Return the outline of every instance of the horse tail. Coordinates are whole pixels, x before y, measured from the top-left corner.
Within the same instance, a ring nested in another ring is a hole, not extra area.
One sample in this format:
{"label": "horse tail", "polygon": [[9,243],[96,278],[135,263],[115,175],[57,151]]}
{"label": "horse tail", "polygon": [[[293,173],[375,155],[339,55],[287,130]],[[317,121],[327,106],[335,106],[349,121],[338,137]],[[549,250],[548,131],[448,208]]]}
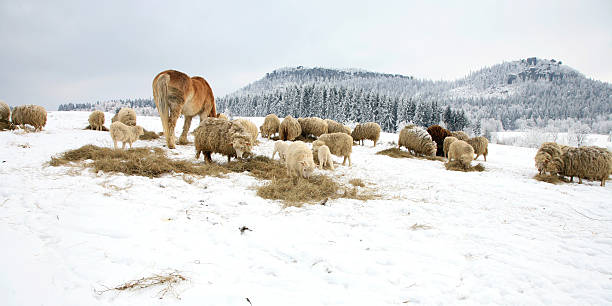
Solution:
{"label": "horse tail", "polygon": [[165,73],[161,75],[159,75],[153,84],[153,93],[156,105],[162,122],[164,133],[168,141],[173,135],[170,135],[169,128],[169,107],[168,86],[170,79],[169,74]]}
{"label": "horse tail", "polygon": [[214,96],[210,95],[212,96],[212,106],[209,117],[218,118],[217,110],[216,109],[216,105],[215,101]]}

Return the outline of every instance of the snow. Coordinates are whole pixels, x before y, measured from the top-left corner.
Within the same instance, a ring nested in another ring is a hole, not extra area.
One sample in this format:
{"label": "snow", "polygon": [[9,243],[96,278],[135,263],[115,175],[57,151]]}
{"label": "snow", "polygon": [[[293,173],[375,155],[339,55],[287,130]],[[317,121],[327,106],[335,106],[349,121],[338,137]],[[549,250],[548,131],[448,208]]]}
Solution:
{"label": "snow", "polygon": [[[50,112],[46,128],[41,133],[0,132],[0,202],[0,261],[4,263],[0,279],[0,292],[6,305],[250,305],[246,298],[254,305],[331,305],[478,304],[612,304],[612,183],[602,188],[594,181],[556,185],[535,181],[534,157],[536,149],[490,144],[489,154],[484,173],[447,172],[441,162],[411,159],[396,159],[374,154],[396,142],[397,135],[383,134],[378,147],[372,148],[372,142],[354,147],[352,167],[338,166],[335,172],[322,171],[342,182],[359,177],[383,197],[365,202],[346,199],[329,200],[327,204],[285,208],[281,202],[258,198],[254,187],[264,183],[246,174],[229,174],[226,178],[193,177],[193,183],[178,174],[153,179],[92,171],[74,167],[53,167],[46,165],[52,155],[87,144],[112,147],[109,133],[84,130],[89,112]],[[170,294],[159,300],[160,287],[133,291],[95,293],[143,277],[176,269],[191,280],[176,287],[177,296]],[[162,131],[159,117],[139,117],[138,122],[148,130]],[[194,159],[193,145],[180,146],[170,154],[173,158]],[[271,156],[274,142],[262,139],[254,152]],[[163,139],[136,142],[135,146],[163,146]],[[214,161],[225,162],[225,158],[213,154]],[[259,126],[264,118],[250,118]],[[239,232],[244,225],[253,231]]]}

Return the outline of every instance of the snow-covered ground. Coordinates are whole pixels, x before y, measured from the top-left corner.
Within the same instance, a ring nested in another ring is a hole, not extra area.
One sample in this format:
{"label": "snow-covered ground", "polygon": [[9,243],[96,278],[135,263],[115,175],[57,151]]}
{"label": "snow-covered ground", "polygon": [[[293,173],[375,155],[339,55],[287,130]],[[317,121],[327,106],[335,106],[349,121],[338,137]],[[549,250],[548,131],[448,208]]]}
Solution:
{"label": "snow-covered ground", "polygon": [[[258,198],[253,187],[263,183],[247,174],[230,174],[225,178],[197,177],[193,183],[179,175],[150,178],[101,173],[74,167],[53,167],[46,165],[52,155],[87,144],[111,147],[112,143],[109,133],[82,130],[87,124],[87,112],[50,112],[46,129],[41,133],[0,132],[0,235],[2,271],[0,278],[1,305],[248,305],[393,305],[418,304],[597,305],[612,304],[612,182],[601,188],[598,182],[553,185],[533,180],[535,149],[490,144],[485,173],[464,173],[445,170],[441,162],[411,159],[396,159],[374,154],[396,142],[396,135],[384,134],[379,146],[372,148],[372,142],[353,147],[353,167],[339,166],[331,175],[341,182],[360,177],[383,198],[366,202],[345,199],[331,200],[324,205],[283,208],[283,203]],[[143,277],[176,269],[191,280],[175,289],[180,299],[170,294],[159,300],[159,288],[99,294],[95,292]],[[150,130],[162,131],[158,117],[138,117],[139,124]],[[191,144],[172,151],[173,158],[194,159],[194,150]],[[274,142],[262,139],[255,152],[271,156]],[[136,146],[163,146],[163,138],[155,141],[137,141]],[[224,157],[213,155],[215,161],[224,162]],[[244,225],[253,231],[239,232]],[[252,119],[258,126],[262,118]],[[112,114],[107,113],[107,127]]]}

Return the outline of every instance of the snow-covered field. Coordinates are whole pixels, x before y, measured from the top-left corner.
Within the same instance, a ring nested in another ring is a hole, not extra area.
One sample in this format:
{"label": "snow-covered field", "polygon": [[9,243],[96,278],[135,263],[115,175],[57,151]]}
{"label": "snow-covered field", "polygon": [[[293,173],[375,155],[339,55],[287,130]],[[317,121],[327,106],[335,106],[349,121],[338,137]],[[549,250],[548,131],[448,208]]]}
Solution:
{"label": "snow-covered field", "polygon": [[[283,208],[283,203],[258,198],[253,187],[263,183],[246,174],[229,174],[226,178],[198,177],[191,183],[181,175],[170,175],[157,179],[101,173],[74,167],[53,167],[46,165],[52,155],[87,144],[111,147],[112,143],[109,133],[82,130],[87,124],[87,112],[50,112],[45,130],[39,133],[0,132],[0,144],[0,256],[0,293],[3,305],[250,305],[398,305],[413,304],[612,305],[612,181],[602,188],[597,181],[556,185],[535,181],[534,149],[490,144],[485,173],[447,172],[441,162],[411,159],[396,159],[374,154],[396,142],[396,135],[384,134],[379,146],[372,148],[372,142],[353,147],[353,167],[339,166],[331,175],[341,182],[360,177],[383,198],[364,202],[346,199],[330,200],[324,205]],[[171,293],[159,300],[160,287],[133,291],[95,293],[100,290],[151,275],[178,270],[191,280],[175,288],[178,298]],[[158,117],[138,117],[139,124],[149,130],[162,131]],[[169,155],[175,158],[194,159],[194,148],[181,145]],[[255,153],[270,156],[274,147],[272,141],[262,140]],[[136,146],[163,146],[163,138],[155,141],[137,141]],[[222,163],[226,158],[213,154],[215,160]],[[241,234],[243,225],[252,230]],[[112,114],[106,113],[107,127]],[[252,119],[258,126],[262,118]]]}

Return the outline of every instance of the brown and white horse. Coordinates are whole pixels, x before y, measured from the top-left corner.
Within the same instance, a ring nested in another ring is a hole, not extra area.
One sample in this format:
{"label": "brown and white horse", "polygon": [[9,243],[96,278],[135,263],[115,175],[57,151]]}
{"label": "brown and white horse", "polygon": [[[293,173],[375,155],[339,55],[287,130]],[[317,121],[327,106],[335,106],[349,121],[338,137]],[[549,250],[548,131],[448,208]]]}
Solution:
{"label": "brown and white horse", "polygon": [[179,139],[179,144],[186,144],[191,121],[194,116],[198,115],[201,121],[207,117],[217,117],[216,106],[212,90],[205,79],[197,76],[191,77],[181,72],[174,70],[167,70],[158,74],[153,81],[153,94],[156,105],[161,118],[168,148],[175,149],[175,138],[174,129],[178,118],[182,113],[185,117],[185,120],[182,133]]}

